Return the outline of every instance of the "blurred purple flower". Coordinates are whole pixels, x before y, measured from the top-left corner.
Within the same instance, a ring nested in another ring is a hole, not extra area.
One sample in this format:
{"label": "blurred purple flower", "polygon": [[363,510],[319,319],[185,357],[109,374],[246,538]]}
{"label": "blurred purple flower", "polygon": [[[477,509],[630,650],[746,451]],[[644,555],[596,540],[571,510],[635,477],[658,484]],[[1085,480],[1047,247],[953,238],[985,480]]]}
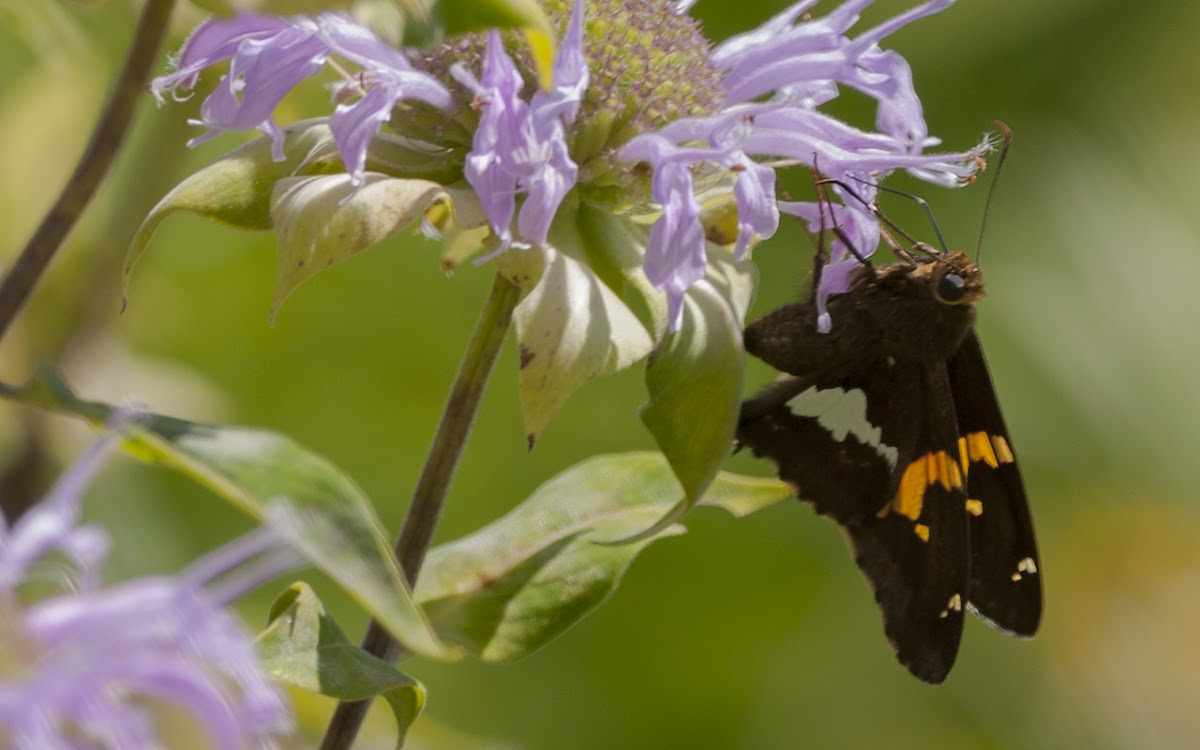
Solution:
{"label": "blurred purple flower", "polygon": [[[291,731],[293,724],[282,692],[260,670],[251,637],[237,619],[221,608],[235,598],[296,564],[297,558],[264,529],[218,550],[175,577],[148,577],[101,589],[97,576],[108,547],[108,537],[99,527],[77,526],[82,491],[116,436],[112,432],[95,444],[69,471],[45,499],[9,528],[0,521],[0,609],[5,669],[0,681],[0,734],[17,750],[90,747],[131,749],[164,747],[170,744],[159,737],[145,700],[168,703],[191,713],[217,748],[266,747],[271,736]],[[23,603],[17,587],[34,573],[33,566],[48,553],[63,552],[78,572],[78,579],[66,592],[31,603]],[[262,560],[234,574],[230,572],[261,556]]]}
{"label": "blurred purple flower", "polygon": [[[782,164],[802,164],[855,187],[855,193],[871,203],[878,183],[890,170],[903,169],[922,179],[950,187],[969,181],[988,146],[985,142],[967,151],[927,155],[922,151],[940,142],[929,136],[907,62],[898,54],[878,47],[881,39],[913,21],[948,7],[955,0],[931,0],[850,39],[846,34],[872,0],[848,0],[820,19],[796,21],[816,4],[816,0],[802,0],[750,32],[729,39],[712,51],[710,59],[724,71],[725,111],[706,116],[682,118],[656,132],[635,136],[621,151],[622,158],[650,164],[656,170],[652,198],[663,207],[646,252],[646,269],[651,280],[669,294],[673,328],[679,324],[681,293],[703,276],[704,241],[695,207],[674,194],[688,188],[688,169],[710,162],[730,168],[736,180],[734,191],[739,214],[738,254],[744,252],[752,238],[765,239],[775,233],[779,210],[802,217],[815,232],[821,223],[816,204],[774,201],[774,171],[753,159],[777,160]],[[876,132],[861,131],[816,110],[838,95],[840,85],[851,87],[877,100]],[[869,207],[846,195],[832,218],[855,243],[859,256],[872,254],[880,241],[878,220]],[[830,261],[817,292],[822,330],[829,330],[825,304],[829,295],[847,291],[854,258],[841,241],[834,238]]]}

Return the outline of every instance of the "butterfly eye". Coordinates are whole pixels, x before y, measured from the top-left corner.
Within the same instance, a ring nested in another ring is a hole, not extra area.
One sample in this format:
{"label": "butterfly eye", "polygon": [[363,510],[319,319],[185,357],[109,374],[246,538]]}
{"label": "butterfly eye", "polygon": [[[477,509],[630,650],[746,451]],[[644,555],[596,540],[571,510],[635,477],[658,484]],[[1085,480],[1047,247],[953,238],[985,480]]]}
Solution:
{"label": "butterfly eye", "polygon": [[961,275],[954,273],[947,273],[938,280],[936,291],[938,299],[943,303],[952,304],[958,303],[964,298],[966,290],[966,283]]}

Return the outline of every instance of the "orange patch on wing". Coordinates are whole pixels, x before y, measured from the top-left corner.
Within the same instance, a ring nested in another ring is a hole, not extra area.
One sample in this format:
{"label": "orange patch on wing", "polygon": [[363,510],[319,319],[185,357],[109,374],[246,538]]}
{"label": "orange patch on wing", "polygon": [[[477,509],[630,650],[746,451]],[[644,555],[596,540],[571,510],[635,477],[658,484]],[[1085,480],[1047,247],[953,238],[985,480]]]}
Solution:
{"label": "orange patch on wing", "polygon": [[944,450],[928,454],[917,461],[924,461],[926,465],[927,484],[931,485],[936,482],[941,484],[947,491],[962,486],[962,474],[957,463]]}
{"label": "orange patch on wing", "polygon": [[928,526],[924,524],[916,523],[918,524],[914,524],[914,533],[924,542],[928,542],[930,534],[930,530]]}
{"label": "orange patch on wing", "polygon": [[986,432],[974,432],[960,438],[960,450],[964,445],[970,461],[982,461],[992,468],[997,468],[999,464],[997,453],[993,447],[993,441]]}
{"label": "orange patch on wing", "polygon": [[905,516],[914,521],[919,518],[923,505],[923,498],[925,490],[929,483],[926,476],[927,472],[925,458],[923,457],[910,464],[904,471],[895,497],[889,506],[885,507],[884,512],[892,510]]}
{"label": "orange patch on wing", "polygon": [[983,504],[981,500],[975,499],[968,499],[965,504],[966,510],[973,516],[979,517],[983,511]]}
{"label": "orange patch on wing", "polygon": [[925,492],[929,486],[939,482],[947,491],[963,487],[963,473],[954,459],[945,450],[923,455],[908,465],[902,475],[895,497],[877,514],[881,517],[890,512],[895,512],[915,521],[921,516]]}
{"label": "orange patch on wing", "polygon": [[1006,440],[1003,436],[993,436],[991,440],[999,463],[1014,463],[1015,457],[1010,448]]}

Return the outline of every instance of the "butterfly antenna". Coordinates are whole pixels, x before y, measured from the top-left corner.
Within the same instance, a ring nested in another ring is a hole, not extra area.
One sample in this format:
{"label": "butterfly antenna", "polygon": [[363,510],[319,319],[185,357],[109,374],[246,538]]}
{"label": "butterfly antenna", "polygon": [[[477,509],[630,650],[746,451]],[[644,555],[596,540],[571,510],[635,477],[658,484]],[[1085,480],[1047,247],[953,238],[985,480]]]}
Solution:
{"label": "butterfly antenna", "polygon": [[[830,178],[821,182],[836,185],[871,211],[882,223],[912,244],[915,248],[932,255],[937,255],[928,244],[918,240],[889,218],[874,204],[867,201],[851,187],[843,181]],[[943,254],[948,252],[940,227],[934,218],[932,210],[926,201],[918,196],[851,177],[863,184],[875,186],[879,190],[897,194],[915,201],[924,207],[930,219],[941,246]],[[897,249],[893,239],[889,244],[893,250]],[[902,255],[907,259],[911,259],[911,255],[906,252]]]}
{"label": "butterfly antenna", "polygon": [[[940,247],[943,253],[949,253],[948,247],[941,229],[932,208],[925,199],[919,196],[882,185],[876,185],[877,189],[886,192],[910,199],[920,205],[925,212],[933,228]],[[886,222],[900,232],[911,242],[915,244],[921,244],[897,228],[890,221]]]}
{"label": "butterfly antenna", "polygon": [[995,171],[989,189],[981,222],[975,258],[976,266],[980,262],[984,236],[999,177],[1001,173],[1012,139],[1012,131],[1006,124],[996,119],[995,124],[1000,130],[1002,134],[1002,141]]}
{"label": "butterfly antenna", "polygon": [[[814,153],[812,170],[814,189],[817,200],[819,219],[819,227],[816,254],[814,261],[814,285],[819,279],[821,269],[828,259],[828,251],[825,246],[826,218],[826,212],[829,202],[827,193],[820,179],[820,172],[816,153]],[[833,219],[832,210],[828,209],[831,222]]]}

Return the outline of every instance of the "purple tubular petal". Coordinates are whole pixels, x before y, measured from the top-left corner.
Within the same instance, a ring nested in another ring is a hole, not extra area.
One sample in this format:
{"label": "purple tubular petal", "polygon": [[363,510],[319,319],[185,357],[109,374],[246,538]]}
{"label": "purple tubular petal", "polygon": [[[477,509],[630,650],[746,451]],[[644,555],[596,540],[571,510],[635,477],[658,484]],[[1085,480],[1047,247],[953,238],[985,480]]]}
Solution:
{"label": "purple tubular petal", "polygon": [[[955,0],[931,0],[851,38],[847,35],[873,0],[846,0],[821,18],[799,20],[816,2],[800,0],[758,28],[719,44],[709,59],[725,70],[726,111],[712,115],[677,119],[658,132],[636,136],[619,152],[622,160],[647,162],[655,169],[654,197],[664,212],[651,232],[657,243],[694,234],[700,222],[687,205],[661,187],[659,177],[674,186],[683,185],[679,172],[704,162],[722,165],[738,173],[733,191],[738,210],[737,255],[742,256],[755,237],[766,238],[776,232],[779,208],[806,217],[814,230],[818,229],[818,208],[813,204],[775,205],[773,170],[753,158],[777,158],[811,165],[824,174],[846,182],[868,202],[873,200],[876,182],[892,170],[905,169],[917,177],[943,185],[964,184],[974,173],[987,143],[963,152],[925,155],[922,151],[938,142],[929,136],[908,64],[899,54],[879,48],[879,41],[913,21],[948,7]],[[881,241],[877,216],[857,199],[841,196],[848,204],[833,209],[837,225],[860,257],[868,257]],[[815,109],[837,96],[840,84],[853,88],[877,100],[876,133],[855,129]],[[679,250],[669,254],[659,245],[646,259],[648,273],[653,260],[656,283],[671,284],[675,295],[685,279],[699,279],[694,267],[696,253]],[[817,300],[822,312],[828,296],[845,290],[852,253],[834,236],[831,242],[831,272],[823,277]],[[687,266],[673,271],[664,266],[670,259]]]}
{"label": "purple tubular petal", "polygon": [[[213,553],[179,576],[142,578],[107,588],[84,588],[45,598],[28,606],[7,595],[33,560],[57,548],[70,552],[73,535],[88,529],[76,527],[81,491],[113,437],[113,432],[93,446],[47,497],[0,539],[0,572],[13,580],[0,593],[6,635],[19,644],[15,661],[0,679],[0,722],[5,738],[20,748],[132,747],[166,747],[144,703],[162,700],[191,713],[208,734],[214,748],[265,747],[271,736],[292,730],[291,718],[282,692],[261,670],[250,633],[205,588],[221,577],[223,595],[243,593],[281,571],[287,551],[272,531],[260,530]],[[254,568],[246,564],[257,557],[266,559]]]}
{"label": "purple tubular petal", "polygon": [[924,4],[913,8],[861,34],[849,46],[847,50],[849,55],[856,56],[865,52],[869,47],[877,45],[884,38],[915,21],[949,8],[957,0],[931,0]]}
{"label": "purple tubular petal", "polygon": [[[691,284],[703,277],[704,231],[698,207],[680,200],[676,194],[684,186],[683,175],[687,176],[686,189],[691,190],[690,167],[704,162],[715,163],[730,169],[736,176],[733,192],[738,211],[738,234],[734,256],[742,258],[753,240],[772,237],[779,225],[779,213],[775,199],[775,170],[750,160],[742,148],[753,126],[749,126],[755,112],[770,110],[776,105],[758,105],[754,107],[737,108],[709,118],[688,118],[671,123],[660,133],[642,134],[629,141],[619,153],[625,161],[648,162],[655,170],[652,197],[662,208],[663,214],[651,230],[651,245],[647,248],[645,267],[650,280],[668,293],[671,330],[676,330],[682,305],[673,296],[681,296]],[[654,244],[669,241],[684,242],[677,252],[670,252]],[[708,141],[711,147],[679,147],[674,142]],[[673,272],[664,265],[672,260],[683,265]],[[699,249],[692,245],[698,235]]]}
{"label": "purple tubular petal", "polygon": [[[880,241],[880,228],[877,216],[863,203],[872,204],[877,193],[874,185],[853,182],[854,175],[841,175],[842,179],[847,179],[857,186],[856,197],[842,196],[849,202],[845,205],[833,204],[826,205],[826,215],[822,223],[819,204],[811,202],[779,202],[780,210],[805,220],[811,233],[826,232],[821,241],[829,244],[829,259],[823,267],[816,295],[818,315],[818,331],[827,334],[833,325],[826,308],[829,296],[847,292],[850,287],[851,275],[862,263],[858,257],[868,257],[876,250]],[[853,252],[831,231],[835,225],[853,245]]]}
{"label": "purple tubular petal", "polygon": [[962,152],[923,155],[909,152],[907,144],[881,135],[856,134],[852,129],[823,114],[794,108],[787,108],[757,116],[753,132],[746,138],[745,149],[751,153],[789,158],[808,163],[812,162],[815,154],[822,172],[832,176],[850,172],[881,173],[901,167],[925,179],[940,174],[934,181],[944,184],[962,183],[962,178],[975,172],[975,159],[987,150],[986,143]]}
{"label": "purple tubular petal", "polygon": [[563,125],[571,125],[574,121],[589,82],[589,72],[583,50],[583,0],[577,0],[568,29],[555,58],[552,90],[548,92],[538,90],[530,103],[538,119],[546,120],[560,116]]}
{"label": "purple tubular petal", "polygon": [[656,169],[653,179],[653,197],[662,206],[663,216],[651,227],[644,262],[648,280],[667,294],[669,328],[673,331],[678,329],[682,321],[682,305],[685,291],[705,276],[705,234],[699,219],[701,208],[693,193],[691,172],[686,164],[668,162]]}
{"label": "purple tubular petal", "polygon": [[[836,80],[841,72],[853,68],[853,60],[848,58],[845,51],[849,41],[844,35],[857,21],[861,11],[874,0],[852,0],[843,4],[824,17],[789,27],[776,25],[769,34],[750,33],[757,36],[743,44],[724,52],[722,63],[728,70],[723,86],[731,103],[749,101],[761,95],[799,81]],[[790,11],[776,18],[781,21]]]}
{"label": "purple tubular petal", "polygon": [[[367,28],[346,17],[331,13],[326,13],[315,17],[321,36],[335,53],[367,70],[381,70],[408,71],[412,70],[410,63],[403,53],[380,39]],[[449,92],[444,92],[448,104]]]}
{"label": "purple tubular petal", "polygon": [[201,590],[190,587],[188,577],[141,579],[83,596],[61,596],[35,604],[24,615],[24,629],[40,653],[35,672],[8,692],[0,686],[0,717],[35,706],[45,723],[64,729],[71,723],[116,741],[147,733],[135,703],[126,703],[122,696],[145,696],[165,700],[193,713],[218,747],[241,747],[291,727],[286,705],[278,690],[260,671],[250,637],[244,628]]}
{"label": "purple tubular petal", "polygon": [[268,40],[249,40],[242,43],[233,57],[229,72],[201,106],[202,120],[213,133],[257,129],[272,138],[275,144],[273,156],[278,162],[284,158],[282,150],[283,132],[274,121],[272,112],[285,95],[301,81],[313,75],[322,68],[328,57],[328,49],[311,28],[294,28],[285,30]]}
{"label": "purple tubular petal", "polygon": [[395,88],[389,89],[383,86],[375,86],[353,104],[339,104],[330,119],[330,129],[347,171],[351,176],[351,185],[358,188],[364,181],[367,154],[370,144],[382,125],[389,118],[399,93]]}
{"label": "purple tubular petal", "polygon": [[477,81],[467,72],[458,70],[455,77],[474,91],[483,110],[464,172],[480,199],[492,230],[501,243],[493,255],[514,243],[511,225],[516,209],[516,196],[527,193],[518,218],[519,246],[544,245],[557,210],[578,179],[578,167],[570,157],[565,128],[573,122],[590,79],[583,52],[583,0],[575,5],[570,25],[555,59],[553,88],[536,92],[528,104],[518,96],[524,83],[497,32],[489,32],[487,55],[481,80]]}
{"label": "purple tubular petal", "polygon": [[859,76],[857,80],[850,80],[847,84],[878,100],[876,124],[880,131],[890,135],[900,142],[909,144],[912,151],[919,153],[922,147],[927,144],[928,132],[923,116],[923,109],[915,90],[911,70],[906,60],[896,52],[875,49],[863,55],[859,60]]}
{"label": "purple tubular petal", "polygon": [[363,68],[357,83],[367,89],[365,94],[353,104],[338,104],[330,120],[330,127],[354,187],[360,186],[364,180],[366,156],[371,141],[391,115],[396,103],[402,99],[420,100],[440,109],[451,105],[451,95],[445,87],[427,74],[414,70],[402,53],[374,36],[369,30],[340,16],[328,14],[320,18],[321,35],[334,54],[357,64]]}
{"label": "purple tubular petal", "polygon": [[714,48],[710,56],[711,61],[718,66],[728,66],[730,61],[741,57],[748,51],[759,47],[792,26],[796,19],[817,4],[818,0],[805,0],[794,4],[752,31],[731,37]]}
{"label": "purple tubular petal", "polygon": [[845,35],[858,20],[861,11],[872,0],[852,0],[841,5],[825,17],[790,26],[804,2],[797,4],[763,28],[723,46],[717,52],[728,71],[724,84],[732,102],[746,101],[770,92],[794,88],[799,84],[816,91],[842,82],[878,100],[877,125],[882,132],[895,140],[897,146],[888,150],[917,154],[928,144],[927,131],[908,65],[898,53],[882,51],[877,45],[883,38],[913,21],[939,11],[953,4],[954,0],[933,0],[893,18],[861,34],[852,40]]}
{"label": "purple tubular petal", "polygon": [[743,156],[739,164],[742,169],[734,186],[734,194],[738,210],[739,232],[734,255],[740,259],[744,256],[751,242],[756,238],[768,238],[774,235],[779,226],[779,211],[775,198],[775,170],[754,162]]}
{"label": "purple tubular petal", "polygon": [[523,145],[522,129],[528,127],[528,105],[518,97],[524,82],[512,60],[504,50],[499,32],[491,31],[488,36],[488,45],[482,77],[475,95],[484,106],[474,138],[472,151],[466,159],[465,176],[477,193],[489,222],[500,241],[500,251],[512,243],[511,224],[515,209],[518,176],[512,166],[513,153],[519,145]]}
{"label": "purple tubular petal", "polygon": [[242,14],[229,19],[211,19],[202,23],[191,34],[174,64],[175,72],[152,79],[150,86],[151,91],[160,101],[163,90],[188,89],[193,87],[197,77],[202,70],[218,62],[232,57],[243,41],[269,38],[292,25],[287,19],[251,14]]}
{"label": "purple tubular petal", "polygon": [[828,263],[822,268],[821,281],[817,290],[818,331],[822,333],[829,333],[832,328],[832,319],[827,310],[827,302],[830,296],[846,292],[850,289],[852,275],[861,265],[858,259],[851,259]]}
{"label": "purple tubular petal", "polygon": [[536,179],[532,181],[518,219],[518,229],[522,237],[531,245],[542,245],[546,243],[550,227],[559,207],[576,182],[578,171],[576,164],[570,159],[564,139],[560,138],[552,142],[555,149]]}
{"label": "purple tubular petal", "polygon": [[226,59],[231,59],[230,70],[202,105],[200,124],[209,127],[209,132],[188,142],[193,147],[225,131],[257,129],[273,139],[273,159],[283,160],[283,133],[271,115],[283,97],[301,81],[317,73],[334,54],[362,67],[357,84],[367,91],[356,103],[339,105],[331,119],[331,128],[353,185],[362,184],[368,145],[400,99],[417,99],[443,109],[452,101],[446,88],[426,74],[413,70],[402,52],[379,40],[367,29],[338,14],[326,13],[308,17],[275,18],[246,14],[222,21],[210,21],[201,25],[184,46],[174,73],[153,80],[151,90],[160,100],[162,91],[193,87],[200,70]]}
{"label": "purple tubular petal", "polygon": [[88,450],[68,471],[51,490],[46,499],[31,509],[9,529],[0,536],[0,595],[6,595],[12,592],[34,562],[52,551],[60,551],[73,560],[87,581],[92,581],[109,548],[109,536],[96,527],[77,527],[83,491],[106,456],[116,438],[116,434],[110,432],[93,443]]}
{"label": "purple tubular petal", "polygon": [[[207,679],[198,679],[198,675],[184,664],[148,660],[144,658],[137,662],[124,664],[119,673],[110,675],[115,683],[136,684],[147,694],[187,709],[205,730],[213,748],[234,748],[242,746],[249,727],[243,727],[238,719],[236,711],[218,685]],[[103,727],[107,722],[107,715],[96,716],[96,725]]]}

